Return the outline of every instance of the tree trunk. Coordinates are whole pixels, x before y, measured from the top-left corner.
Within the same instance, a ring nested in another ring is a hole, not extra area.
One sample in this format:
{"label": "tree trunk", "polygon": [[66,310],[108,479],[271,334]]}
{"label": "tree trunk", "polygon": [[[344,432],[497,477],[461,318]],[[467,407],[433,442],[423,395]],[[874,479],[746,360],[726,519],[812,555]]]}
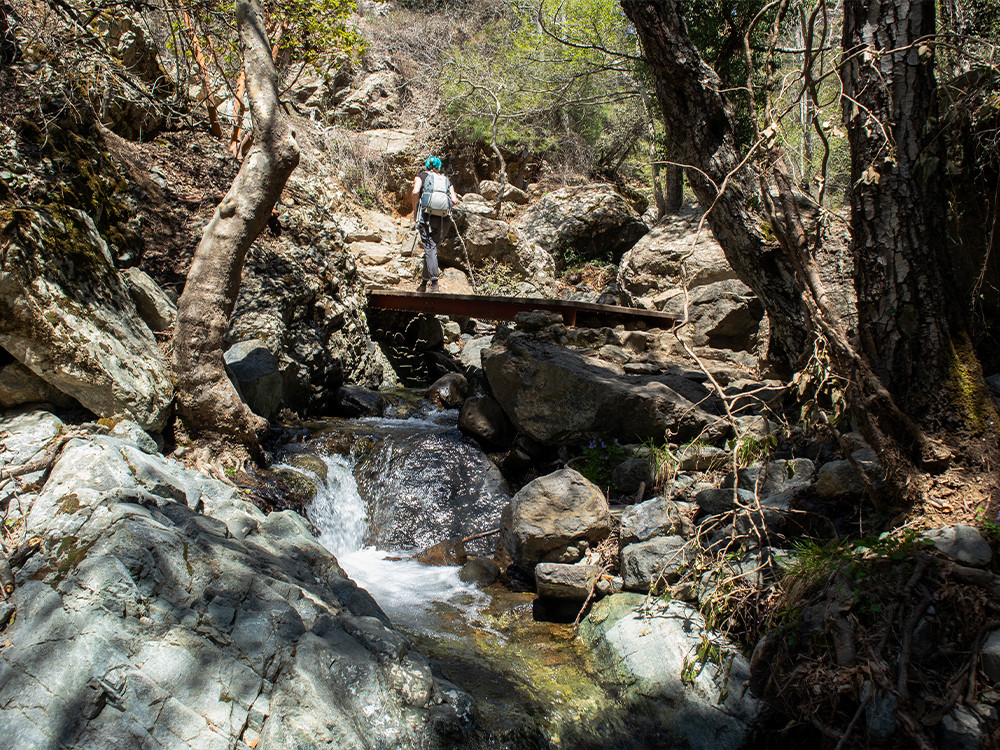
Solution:
{"label": "tree trunk", "polygon": [[258,433],[266,427],[266,421],[252,413],[242,401],[223,369],[223,339],[238,295],[243,265],[251,244],[264,227],[300,155],[294,132],[278,100],[277,78],[258,0],[238,0],[236,7],[237,22],[244,59],[244,71],[254,130],[254,145],[205,230],[194,257],[179,304],[174,343],[174,362],[178,393],[177,411],[187,429],[195,434],[232,439],[258,454]]}
{"label": "tree trunk", "polygon": [[669,160],[671,163],[666,164],[665,175],[666,188],[665,207],[665,211],[670,214],[675,214],[679,212],[683,204],[683,169],[676,163],[677,159],[675,154],[671,153]]}
{"label": "tree trunk", "polygon": [[722,85],[716,73],[704,62],[690,40],[676,2],[665,0],[620,0],[623,9],[636,28],[654,78],[657,96],[663,112],[667,136],[677,160],[686,165],[689,182],[703,208],[708,212],[707,221],[737,275],[755,292],[768,312],[772,326],[769,358],[777,364],[791,364],[803,354],[809,342],[805,312],[792,267],[775,241],[766,238],[761,229],[761,195],[737,148],[732,110],[720,92]]}
{"label": "tree trunk", "polygon": [[945,162],[937,114],[933,51],[918,41],[935,33],[935,0],[915,0],[903,5],[887,0],[875,2],[849,0],[845,4],[842,71],[845,115],[851,152],[851,226],[861,350],[904,412],[917,416],[933,402],[941,400],[953,352],[952,331],[962,329],[956,316],[962,305],[955,302],[945,250],[945,194],[941,180]]}

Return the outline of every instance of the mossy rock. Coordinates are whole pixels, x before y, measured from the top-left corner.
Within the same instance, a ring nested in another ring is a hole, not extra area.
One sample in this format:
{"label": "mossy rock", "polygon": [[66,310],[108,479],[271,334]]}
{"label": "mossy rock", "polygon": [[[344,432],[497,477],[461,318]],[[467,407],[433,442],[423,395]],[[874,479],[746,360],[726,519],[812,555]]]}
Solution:
{"label": "mossy rock", "polygon": [[304,474],[296,470],[279,468],[273,472],[275,477],[281,482],[294,494],[302,499],[304,503],[312,502],[318,494],[319,490],[317,483]]}

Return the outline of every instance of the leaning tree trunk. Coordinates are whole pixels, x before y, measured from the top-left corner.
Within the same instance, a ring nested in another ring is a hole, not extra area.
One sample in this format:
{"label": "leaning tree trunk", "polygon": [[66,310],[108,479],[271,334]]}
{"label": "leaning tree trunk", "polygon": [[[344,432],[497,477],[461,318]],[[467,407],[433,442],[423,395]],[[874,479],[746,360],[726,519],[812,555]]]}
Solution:
{"label": "leaning tree trunk", "polygon": [[236,14],[244,62],[244,71],[254,130],[254,145],[244,161],[234,181],[205,230],[194,257],[179,304],[174,343],[174,364],[178,390],[177,411],[187,429],[198,435],[235,440],[255,454],[259,451],[258,436],[267,422],[251,412],[243,402],[224,371],[223,341],[238,295],[244,261],[251,244],[265,226],[271,212],[300,156],[294,130],[280,107],[276,74],[258,0],[237,0]]}
{"label": "leaning tree trunk", "polygon": [[688,36],[677,2],[666,0],[620,0],[623,9],[636,28],[655,82],[656,93],[663,113],[669,143],[677,161],[684,162],[690,185],[707,214],[708,222],[735,273],[759,296],[773,324],[770,357],[776,363],[792,363],[804,352],[809,341],[805,312],[792,267],[777,244],[764,236],[761,229],[761,195],[738,150],[734,131],[732,110],[720,92],[723,87],[717,74],[704,62]]}

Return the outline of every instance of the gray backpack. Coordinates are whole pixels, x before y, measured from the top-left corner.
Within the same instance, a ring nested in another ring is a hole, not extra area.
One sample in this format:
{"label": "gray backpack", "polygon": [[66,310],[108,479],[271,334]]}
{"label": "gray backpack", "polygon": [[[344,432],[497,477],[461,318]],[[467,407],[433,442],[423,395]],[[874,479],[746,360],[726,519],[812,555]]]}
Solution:
{"label": "gray backpack", "polygon": [[424,180],[419,204],[424,215],[431,215],[442,216],[450,214],[452,206],[450,195],[450,181],[446,176],[435,173],[428,173]]}

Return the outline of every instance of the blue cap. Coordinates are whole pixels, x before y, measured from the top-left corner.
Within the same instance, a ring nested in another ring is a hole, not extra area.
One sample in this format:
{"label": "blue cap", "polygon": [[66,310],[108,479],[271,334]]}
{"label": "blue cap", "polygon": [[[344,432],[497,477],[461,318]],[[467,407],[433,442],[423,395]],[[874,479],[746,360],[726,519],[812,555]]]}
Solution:
{"label": "blue cap", "polygon": [[426,159],[425,164],[425,168],[429,169],[433,169],[440,170],[442,166],[442,162],[441,159],[435,156],[431,156]]}

